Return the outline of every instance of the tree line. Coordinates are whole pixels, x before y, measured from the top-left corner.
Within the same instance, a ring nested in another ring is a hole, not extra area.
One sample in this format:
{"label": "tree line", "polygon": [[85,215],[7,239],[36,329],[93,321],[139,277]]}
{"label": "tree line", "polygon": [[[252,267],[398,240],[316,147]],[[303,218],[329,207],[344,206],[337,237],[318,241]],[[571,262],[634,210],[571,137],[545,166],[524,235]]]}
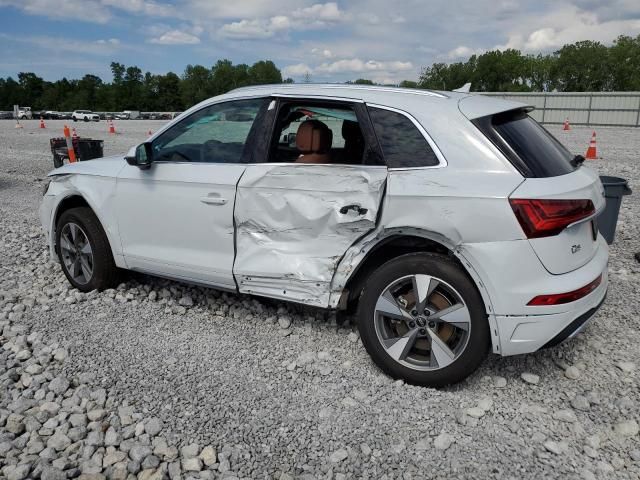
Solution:
{"label": "tree line", "polygon": [[[0,110],[11,110],[14,104],[31,107],[35,110],[48,109],[62,111],[85,109],[100,111],[140,110],[145,111],[181,111],[205,99],[242,86],[275,83],[291,83],[291,79],[283,79],[281,72],[271,60],[263,60],[250,65],[233,63],[225,58],[209,68],[201,65],[188,65],[181,75],[171,72],[161,75],[144,72],[138,66],[128,66],[115,62],[111,62],[112,82],[105,82],[99,77],[88,74],[80,79],[62,79],[51,83],[31,72],[20,72],[16,81],[12,77],[0,78]],[[594,41],[582,41],[566,45],[551,54],[526,55],[517,49],[494,50],[469,57],[465,62],[435,63],[423,69],[418,81],[404,80],[399,85],[404,87],[453,90],[471,81],[473,91],[640,91],[640,35],[633,37],[623,35],[617,38],[610,47]],[[350,83],[359,84],[375,84],[370,79],[360,78]],[[306,74],[304,82],[312,81],[311,74]]]}
{"label": "tree line", "polygon": [[188,65],[181,76],[173,72],[161,75],[144,72],[138,66],[129,66],[116,62],[111,62],[112,82],[104,82],[100,77],[88,74],[79,79],[71,79],[63,78],[54,82],[46,81],[32,72],[20,72],[17,81],[10,77],[0,79],[0,110],[12,110],[14,104],[29,106],[34,110],[42,110],[71,111],[77,109],[87,109],[97,111],[117,111],[130,110],[153,111],[181,111],[207,98],[224,93],[234,88],[251,85],[274,83],[291,82],[290,78],[284,81],[280,71],[271,60],[258,61],[252,65],[240,64],[235,65],[229,60],[220,60],[210,68],[199,65]]}
{"label": "tree line", "polygon": [[640,34],[635,38],[623,35],[618,37],[610,47],[594,41],[582,41],[566,45],[551,54],[525,55],[520,51],[513,49],[488,51],[480,55],[472,55],[466,62],[444,63],[435,63],[429,67],[423,69],[418,82],[404,81],[400,86],[446,90],[458,88],[468,82],[472,83],[471,91],[558,91],[563,92],[636,91],[640,91]]}

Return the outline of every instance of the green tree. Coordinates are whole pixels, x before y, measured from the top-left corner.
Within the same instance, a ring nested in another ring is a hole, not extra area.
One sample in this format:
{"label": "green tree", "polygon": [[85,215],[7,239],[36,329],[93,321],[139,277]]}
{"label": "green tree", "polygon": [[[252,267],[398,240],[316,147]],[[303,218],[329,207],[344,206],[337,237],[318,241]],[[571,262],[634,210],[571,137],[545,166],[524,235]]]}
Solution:
{"label": "green tree", "polygon": [[282,83],[282,76],[280,71],[272,61],[268,60],[266,61],[260,61],[255,63],[248,69],[248,73],[251,84],[273,84]]}
{"label": "green tree", "polygon": [[580,41],[563,47],[555,53],[557,59],[553,66],[552,73],[559,91],[609,91],[614,83],[612,74],[608,48],[600,43],[592,41]]}
{"label": "green tree", "polygon": [[212,76],[210,70],[200,65],[187,65],[183,75],[180,89],[182,99],[184,104],[190,106],[195,104],[209,97],[212,89]]}
{"label": "green tree", "polygon": [[610,86],[613,91],[640,91],[640,35],[634,38],[622,35],[618,37],[615,41],[613,46],[609,48],[609,64],[612,77]]}
{"label": "green tree", "polygon": [[415,81],[408,80],[404,80],[400,82],[399,86],[403,88],[418,88],[418,83]]}
{"label": "green tree", "polygon": [[165,75],[158,76],[158,100],[153,110],[174,111],[179,111],[184,109],[184,107],[180,93],[180,78],[174,72],[169,72]]}
{"label": "green tree", "polygon": [[18,105],[30,106],[37,110],[42,107],[41,102],[41,98],[44,91],[45,83],[43,79],[31,72],[20,72],[18,75],[18,80],[20,91],[18,101]]}

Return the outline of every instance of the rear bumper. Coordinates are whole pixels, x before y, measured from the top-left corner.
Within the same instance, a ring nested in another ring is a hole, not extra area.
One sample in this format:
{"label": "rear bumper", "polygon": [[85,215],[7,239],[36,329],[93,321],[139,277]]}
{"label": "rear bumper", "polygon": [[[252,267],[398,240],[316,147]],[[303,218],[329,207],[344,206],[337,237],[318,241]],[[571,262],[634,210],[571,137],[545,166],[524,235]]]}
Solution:
{"label": "rear bumper", "polygon": [[[605,296],[608,285],[607,267],[608,261],[608,247],[603,237],[598,236],[598,249],[592,259],[580,268],[563,274],[555,275],[545,269],[527,240],[473,244],[466,244],[461,250],[465,259],[473,265],[481,280],[481,286],[486,294],[485,301],[490,303],[489,315],[492,329],[493,352],[503,355],[511,355],[535,352],[553,340],[561,341],[562,331],[568,337],[573,333],[564,331],[578,328],[577,323],[570,327],[580,317],[593,315]],[[571,292],[587,285],[602,274],[602,282],[593,292],[573,302],[550,306],[531,306],[527,303],[537,295]]]}
{"label": "rear bumper", "polygon": [[607,268],[602,273],[604,279],[597,289],[582,299],[567,305],[574,307],[564,312],[545,315],[505,316],[495,316],[500,334],[500,353],[505,356],[528,353],[557,345],[575,336],[585,329],[587,325],[604,302],[608,286]]}

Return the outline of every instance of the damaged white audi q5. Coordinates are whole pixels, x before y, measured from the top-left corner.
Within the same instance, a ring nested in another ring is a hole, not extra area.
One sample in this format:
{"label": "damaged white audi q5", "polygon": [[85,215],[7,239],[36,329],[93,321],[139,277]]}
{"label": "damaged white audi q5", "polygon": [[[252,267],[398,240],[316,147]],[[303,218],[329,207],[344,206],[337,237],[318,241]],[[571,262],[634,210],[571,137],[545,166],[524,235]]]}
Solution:
{"label": "damaged white audi q5", "polygon": [[195,105],[127,154],[67,165],[52,172],[40,212],[53,257],[59,260],[69,282],[80,291],[112,287],[121,268],[247,294],[355,312],[361,339],[375,363],[389,375],[420,385],[441,386],[462,380],[477,368],[489,350],[501,355],[528,353],[560,342],[578,333],[601,305],[606,295],[608,248],[594,221],[605,205],[601,180],[530,117],[526,105],[472,94],[342,85],[275,85],[239,89]]}

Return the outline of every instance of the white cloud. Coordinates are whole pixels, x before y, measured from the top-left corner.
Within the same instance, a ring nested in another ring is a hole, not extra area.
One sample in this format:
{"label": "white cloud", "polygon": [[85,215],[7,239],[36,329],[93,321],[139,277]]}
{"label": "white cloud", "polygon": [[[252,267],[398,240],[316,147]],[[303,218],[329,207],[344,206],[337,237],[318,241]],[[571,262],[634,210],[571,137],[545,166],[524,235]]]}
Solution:
{"label": "white cloud", "polygon": [[108,56],[113,54],[120,49],[121,45],[119,40],[114,38],[106,40],[90,41],[85,41],[67,37],[63,37],[42,35],[31,35],[17,36],[0,33],[0,39],[4,42],[12,41],[17,43],[28,44],[31,48],[36,47],[46,51],[60,52],[64,52],[78,55],[83,54]]}
{"label": "white cloud", "polygon": [[142,0],[101,0],[104,5],[110,6],[132,13],[136,13],[151,16],[171,16],[175,15],[174,8],[170,5],[157,3],[152,1]]}
{"label": "white cloud", "polygon": [[344,19],[344,12],[341,11],[335,1],[323,4],[315,4],[309,7],[296,10],[292,13],[292,17],[297,19],[310,20],[314,22],[339,22]]}
{"label": "white cloud", "polygon": [[192,17],[211,20],[216,19],[236,20],[241,19],[264,19],[279,15],[283,12],[289,12],[294,10],[299,7],[300,0],[272,0],[268,1],[262,0],[214,1],[210,0],[189,0],[185,2],[184,9],[187,10]]}
{"label": "white cloud", "polygon": [[98,23],[105,23],[110,20],[112,16],[108,9],[99,2],[94,0],[0,0],[0,7],[11,6],[32,15],[37,15],[55,19],[62,19],[66,20],[73,19],[89,22]]}
{"label": "white cloud", "polygon": [[483,49],[474,49],[467,46],[461,45],[450,51],[446,55],[447,58],[452,59],[458,59],[465,58],[469,57],[474,54],[478,54],[482,53]]}
{"label": "white cloud", "polygon": [[248,39],[263,39],[273,37],[275,33],[289,28],[290,24],[289,18],[285,16],[277,16],[267,20],[243,20],[223,25],[219,32],[221,36],[228,38],[245,40]]}
{"label": "white cloud", "polygon": [[392,61],[378,61],[372,60],[364,61],[358,58],[344,59],[329,63],[324,63],[317,66],[315,71],[321,73],[344,73],[342,72],[356,73],[380,71],[391,71],[395,72],[412,70],[414,68],[412,62]]}
{"label": "white cloud", "polygon": [[309,7],[294,10],[290,15],[277,15],[266,18],[243,19],[223,25],[218,32],[221,36],[232,39],[247,40],[265,39],[274,37],[277,33],[292,30],[306,30],[310,28],[325,28],[343,20],[345,15],[334,2],[322,4],[315,4]]}
{"label": "white cloud", "polygon": [[360,21],[362,21],[370,25],[377,25],[381,24],[379,16],[374,13],[370,12],[366,12],[368,13],[362,13],[358,15]]}
{"label": "white cloud", "polygon": [[150,43],[168,45],[191,45],[200,43],[200,39],[196,36],[186,32],[178,30],[171,30],[166,32],[158,37],[153,38],[149,40]]}
{"label": "white cloud", "polygon": [[523,34],[521,29],[509,36],[508,41],[504,44],[498,45],[494,48],[502,50],[509,48],[513,48],[529,52],[549,51],[581,40],[591,40],[609,44],[620,35],[624,34],[631,35],[636,35],[640,33],[640,19],[635,18],[601,21],[599,15],[593,12],[582,10],[575,6],[567,6],[555,12],[551,15],[546,15],[532,25],[533,30]]}
{"label": "white cloud", "polygon": [[310,51],[313,55],[327,59],[333,58],[335,56],[333,52],[328,49],[314,48]]}
{"label": "white cloud", "polygon": [[96,41],[97,44],[103,45],[107,44],[114,45],[118,45],[120,44],[120,40],[116,38],[110,38],[108,39],[101,39]]}
{"label": "white cloud", "polygon": [[283,77],[303,77],[306,73],[310,73],[314,70],[306,64],[302,63],[298,64],[291,65],[284,67],[283,72]]}

